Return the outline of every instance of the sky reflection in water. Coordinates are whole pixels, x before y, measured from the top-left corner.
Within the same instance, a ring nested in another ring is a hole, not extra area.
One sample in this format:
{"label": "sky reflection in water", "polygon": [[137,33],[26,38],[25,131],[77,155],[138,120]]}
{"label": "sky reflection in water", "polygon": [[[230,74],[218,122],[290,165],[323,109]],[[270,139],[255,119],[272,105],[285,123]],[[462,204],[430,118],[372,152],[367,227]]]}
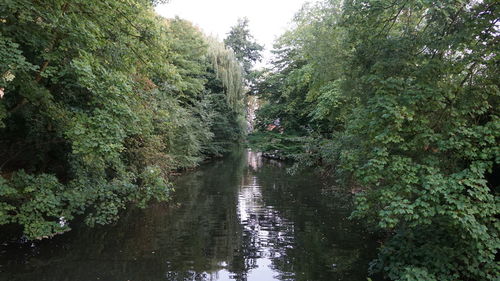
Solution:
{"label": "sky reflection in water", "polygon": [[274,280],[301,281],[366,280],[368,263],[375,255],[374,242],[356,223],[346,219],[350,211],[350,199],[335,192],[320,182],[314,174],[304,173],[293,176],[287,175],[284,163],[262,159],[259,154],[249,151],[239,151],[223,160],[208,164],[177,179],[175,200],[168,204],[154,204],[144,210],[132,209],[123,214],[119,222],[111,226],[92,228],[77,225],[69,234],[33,244],[16,242],[0,245],[0,281],[15,281],[19,280],[76,281],[100,280],[119,281],[164,280],[168,281],[209,280],[270,281]]}

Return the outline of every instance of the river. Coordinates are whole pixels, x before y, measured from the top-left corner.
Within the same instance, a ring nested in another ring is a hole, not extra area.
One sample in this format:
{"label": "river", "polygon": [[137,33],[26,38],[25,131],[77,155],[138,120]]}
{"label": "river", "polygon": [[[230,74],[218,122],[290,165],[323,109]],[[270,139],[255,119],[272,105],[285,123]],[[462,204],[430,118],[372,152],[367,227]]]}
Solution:
{"label": "river", "polygon": [[92,280],[113,281],[173,281],[210,280],[271,281],[276,280],[299,281],[332,281],[337,280],[366,281],[368,264],[376,255],[376,244],[358,223],[348,220],[351,209],[350,197],[334,190],[312,173],[304,172],[291,176],[286,171],[286,164],[261,158],[259,154],[246,150],[240,150],[223,159],[206,164],[195,170],[178,177],[175,181],[174,199],[170,203],[154,204],[145,209],[131,209],[125,212],[116,224],[92,228],[76,225],[72,231],[54,238],[35,242],[17,241],[0,245],[0,281],[88,281]]}

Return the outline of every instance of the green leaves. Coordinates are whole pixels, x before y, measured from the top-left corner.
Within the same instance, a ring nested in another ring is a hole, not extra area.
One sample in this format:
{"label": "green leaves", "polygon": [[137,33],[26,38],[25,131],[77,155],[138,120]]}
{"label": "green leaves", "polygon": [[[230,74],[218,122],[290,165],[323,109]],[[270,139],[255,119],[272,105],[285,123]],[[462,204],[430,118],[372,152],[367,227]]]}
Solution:
{"label": "green leaves", "polygon": [[227,47],[232,49],[235,54],[237,59],[242,65],[245,74],[249,74],[252,66],[255,62],[260,61],[262,57],[261,53],[264,47],[260,45],[257,42],[253,41],[253,37],[250,33],[248,29],[248,24],[249,22],[247,18],[239,18],[237,24],[231,28],[229,32],[227,37],[224,39],[224,43]]}
{"label": "green leaves", "polygon": [[[168,180],[171,171],[193,167],[206,157],[222,153],[231,143],[240,139],[244,130],[240,120],[244,113],[242,71],[233,54],[224,48],[222,43],[207,38],[189,22],[178,19],[166,20],[154,14],[152,3],[164,2],[143,0],[123,1],[22,1],[3,1],[0,5],[0,78],[0,140],[0,225],[10,223],[22,225],[25,233],[30,239],[50,236],[68,230],[74,215],[81,215],[88,225],[105,224],[118,220],[120,210],[133,203],[143,208],[151,200],[167,201],[172,187]],[[216,46],[209,52],[208,45]]]}
{"label": "green leaves", "polygon": [[68,203],[63,193],[64,188],[54,176],[43,174],[35,176],[29,175],[21,170],[14,174],[10,181],[0,180],[0,194],[5,201],[0,203],[0,220],[4,223],[18,223],[24,226],[24,233],[31,239],[39,237],[51,235],[58,232],[62,232],[67,230],[68,226],[60,222],[61,218],[72,218],[71,214],[72,210],[68,209]]}
{"label": "green leaves", "polygon": [[22,52],[19,48],[19,44],[15,43],[10,39],[0,34],[0,88],[7,88],[7,85],[15,79],[16,73],[33,71],[37,69],[37,67],[27,62],[25,57],[23,56]]}
{"label": "green leaves", "polygon": [[[354,19],[351,33],[358,50],[356,59],[351,61],[354,71],[350,71],[351,77],[358,77],[362,88],[347,93],[361,96],[362,104],[351,132],[363,141],[359,156],[352,165],[361,168],[355,173],[358,180],[375,189],[361,201],[356,215],[372,219],[380,227],[390,231],[405,229],[404,238],[419,232],[426,234],[410,243],[395,237],[388,240],[395,252],[381,252],[379,261],[390,277],[398,280],[433,279],[441,280],[472,279],[493,280],[498,267],[494,264],[492,255],[497,249],[490,241],[498,241],[498,229],[490,221],[498,212],[494,197],[485,178],[486,170],[490,168],[496,156],[488,152],[496,150],[498,137],[488,137],[477,132],[486,132],[483,126],[490,127],[493,123],[480,121],[476,118],[498,119],[496,110],[477,110],[477,105],[485,98],[473,80],[468,85],[453,73],[467,73],[471,65],[463,64],[474,56],[457,57],[452,54],[462,49],[464,45],[472,46],[476,44],[473,34],[466,30],[451,29],[443,31],[441,22],[469,20],[461,8],[450,4],[427,11],[433,15],[426,19],[427,29],[422,33],[407,33],[414,28],[416,18],[429,16],[426,11],[421,9],[429,3],[421,3],[415,6],[401,3],[398,10],[371,8],[367,10],[368,14],[379,19],[397,14],[397,18],[392,18],[390,36],[384,37],[388,25],[357,21],[360,14],[356,10],[346,11]],[[387,148],[389,159],[382,158],[369,149],[375,144]],[[458,266],[458,260],[467,260],[467,265],[482,262],[487,274],[472,267]],[[434,49],[431,53],[419,52],[425,44],[432,45]],[[474,98],[466,97],[469,87],[475,88]],[[426,235],[434,235],[432,243],[425,243]],[[384,29],[379,36],[372,37],[380,28]],[[435,253],[432,258],[435,262],[423,262],[430,258],[431,253]],[[492,83],[483,80],[485,89]],[[446,50],[450,55],[436,56]],[[449,236],[455,236],[453,244],[448,240]],[[438,40],[434,37],[439,33],[443,35]],[[362,52],[367,46],[371,52]],[[449,46],[439,45],[446,41]]]}
{"label": "green leaves", "polygon": [[499,76],[496,37],[498,32],[494,1],[475,2],[471,1],[345,1],[342,6],[330,0],[315,6],[306,6],[296,17],[296,26],[279,39],[274,72],[270,72],[262,84],[263,96],[268,102],[257,115],[263,126],[280,117],[286,133],[297,132],[302,136],[312,136],[297,154],[298,163],[313,166],[323,164],[325,170],[356,193],[357,208],[353,215],[388,235],[373,269],[384,273],[393,280],[495,280],[500,270],[495,260],[499,245],[498,202],[498,182],[491,178],[498,177],[499,153]]}

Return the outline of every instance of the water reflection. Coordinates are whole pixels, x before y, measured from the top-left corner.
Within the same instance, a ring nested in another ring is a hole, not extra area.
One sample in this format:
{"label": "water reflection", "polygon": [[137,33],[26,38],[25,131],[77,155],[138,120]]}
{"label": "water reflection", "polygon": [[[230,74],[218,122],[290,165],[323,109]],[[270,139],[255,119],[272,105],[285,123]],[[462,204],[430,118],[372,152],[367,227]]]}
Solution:
{"label": "water reflection", "polygon": [[[293,238],[287,235],[291,230],[293,233],[293,223],[288,221],[280,216],[279,212],[272,206],[266,205],[262,192],[263,187],[260,183],[256,174],[263,165],[263,159],[259,153],[254,153],[248,150],[247,155],[248,168],[242,178],[238,194],[238,211],[241,225],[243,226],[243,236],[247,243],[242,244],[246,247],[245,253],[251,274],[244,280],[273,280],[278,278],[273,265],[272,261],[281,255],[279,247],[280,244],[291,248],[293,244]],[[279,167],[281,162],[275,162]]]}
{"label": "water reflection", "polygon": [[31,245],[26,243],[10,243],[0,247],[0,280],[48,280],[52,281],[105,280],[165,280],[169,281],[210,280],[264,281],[273,280],[366,280],[366,270],[368,262],[373,256],[373,244],[355,223],[345,220],[350,210],[349,200],[327,190],[316,176],[307,173],[294,176],[287,175],[282,162],[272,162],[261,158],[259,154],[248,151],[239,151],[226,159],[205,166],[178,179],[175,201],[169,204],[155,204],[144,210],[129,210],[116,225],[92,229],[82,226],[65,235]]}

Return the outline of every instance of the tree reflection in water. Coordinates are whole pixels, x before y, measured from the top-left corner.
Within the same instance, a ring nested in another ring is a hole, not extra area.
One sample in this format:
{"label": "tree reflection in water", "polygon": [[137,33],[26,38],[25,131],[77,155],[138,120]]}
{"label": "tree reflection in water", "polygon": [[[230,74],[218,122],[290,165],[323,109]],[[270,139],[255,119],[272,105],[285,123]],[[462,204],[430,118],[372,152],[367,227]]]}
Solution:
{"label": "tree reflection in water", "polygon": [[76,226],[74,231],[53,239],[34,243],[9,243],[0,247],[0,280],[48,280],[52,281],[107,280],[164,280],[168,281],[211,280],[265,281],[272,280],[366,280],[366,270],[369,260],[373,258],[374,248],[369,236],[362,232],[357,224],[346,219],[350,211],[349,200],[327,190],[314,174],[308,173],[292,176],[287,174],[283,163],[262,159],[259,154],[248,151],[239,151],[220,161],[213,162],[178,178],[176,182],[176,193],[174,201],[168,204],[154,204],[144,210],[129,210],[115,225],[91,229],[83,226]]}

